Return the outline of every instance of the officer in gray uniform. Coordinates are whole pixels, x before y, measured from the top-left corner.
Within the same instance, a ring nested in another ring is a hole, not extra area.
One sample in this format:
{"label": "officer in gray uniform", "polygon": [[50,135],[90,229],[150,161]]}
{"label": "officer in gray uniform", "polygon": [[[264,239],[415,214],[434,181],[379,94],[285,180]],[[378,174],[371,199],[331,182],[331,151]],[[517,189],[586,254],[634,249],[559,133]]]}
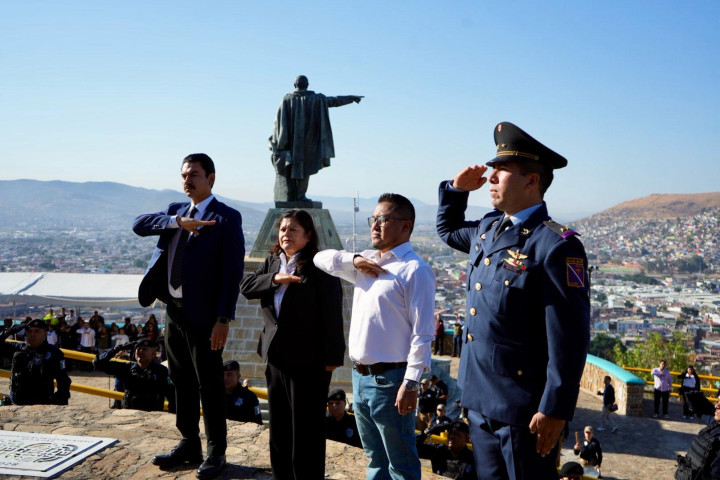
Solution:
{"label": "officer in gray uniform", "polygon": [[[467,408],[474,454],[480,479],[558,479],[553,450],[565,423],[573,417],[589,340],[589,307],[587,261],[584,249],[575,232],[550,220],[543,197],[553,178],[553,170],[567,166],[567,160],[511,123],[503,122],[495,127],[496,156],[486,164],[494,169],[486,176],[487,166],[466,167],[451,180],[440,183],[437,229],[439,235],[449,246],[469,254],[467,277],[467,312],[458,382],[462,389],[462,405]],[[486,184],[495,210],[478,220],[466,220],[465,215],[469,193]]]}
{"label": "officer in gray uniform", "polygon": [[[42,320],[36,319],[23,324],[15,325],[5,329],[0,334],[0,355],[12,359],[10,389],[10,399],[12,403],[20,405],[48,404],[67,405],[70,394],[69,390],[71,381],[66,372],[64,356],[58,347],[47,343],[48,324]],[[7,338],[25,328],[25,343],[5,342]],[[55,390],[54,382],[57,382],[57,390]]]}
{"label": "officer in gray uniform", "polygon": [[[163,411],[166,398],[168,401],[168,411],[175,412],[175,393],[166,367],[155,360],[158,347],[154,340],[142,339],[138,341],[119,345],[99,355],[94,359],[93,363],[97,369],[119,378],[125,387],[125,392],[122,402],[122,408],[150,411]],[[136,362],[112,361],[116,354],[123,350],[135,351]]]}

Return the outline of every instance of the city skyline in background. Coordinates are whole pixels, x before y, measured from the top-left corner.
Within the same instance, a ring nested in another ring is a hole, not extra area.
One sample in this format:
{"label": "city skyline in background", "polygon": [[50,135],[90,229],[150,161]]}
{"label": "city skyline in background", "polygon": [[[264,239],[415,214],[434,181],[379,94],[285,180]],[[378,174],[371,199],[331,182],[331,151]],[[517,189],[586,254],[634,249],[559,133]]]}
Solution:
{"label": "city skyline in background", "polygon": [[[10,161],[4,165],[3,179],[110,181],[148,188],[180,190],[179,161],[187,154],[202,151],[214,158],[218,171],[215,193],[249,203],[271,201],[274,175],[267,144],[278,104],[299,73],[309,76],[310,89],[329,95],[365,95],[361,103],[330,110],[337,154],[331,166],[311,178],[308,196],[372,197],[391,190],[433,205],[437,201],[437,184],[467,165],[483,164],[494,156],[493,127],[500,121],[511,121],[569,160],[568,167],[558,171],[546,198],[551,212],[557,217],[579,218],[651,193],[694,193],[718,191],[717,154],[720,149],[720,94],[720,39],[715,30],[720,4],[706,0],[691,4],[610,1],[602,4],[460,1],[452,4],[404,1],[356,5],[321,2],[258,4],[247,2],[126,2],[119,4],[68,1],[9,4],[4,7],[0,70],[3,80],[0,140]],[[490,208],[489,195],[486,189],[471,195],[470,204]]]}

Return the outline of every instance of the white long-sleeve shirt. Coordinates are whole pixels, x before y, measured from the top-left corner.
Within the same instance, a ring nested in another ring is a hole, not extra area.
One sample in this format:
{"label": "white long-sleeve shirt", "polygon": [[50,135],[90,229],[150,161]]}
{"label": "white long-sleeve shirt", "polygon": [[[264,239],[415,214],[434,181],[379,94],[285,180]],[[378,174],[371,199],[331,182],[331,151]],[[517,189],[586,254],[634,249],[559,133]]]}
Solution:
{"label": "white long-sleeve shirt", "polygon": [[419,381],[423,373],[429,372],[431,357],[431,344],[434,338],[434,311],[435,279],[431,268],[413,251],[410,243],[406,242],[383,254],[376,250],[364,250],[360,255],[375,262],[388,272],[376,277],[358,271],[353,264],[354,254],[346,251],[328,250],[319,252],[314,258],[315,266],[332,275],[345,279],[355,285],[349,340],[349,355],[352,361],[368,365],[383,362],[408,362],[405,379]]}

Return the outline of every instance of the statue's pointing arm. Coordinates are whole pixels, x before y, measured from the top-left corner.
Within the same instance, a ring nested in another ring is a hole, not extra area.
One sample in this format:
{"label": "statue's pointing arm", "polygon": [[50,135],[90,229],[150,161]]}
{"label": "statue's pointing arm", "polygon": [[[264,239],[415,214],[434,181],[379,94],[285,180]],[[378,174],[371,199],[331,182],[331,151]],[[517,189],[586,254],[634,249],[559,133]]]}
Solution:
{"label": "statue's pointing arm", "polygon": [[328,107],[334,107],[343,106],[354,102],[359,103],[364,96],[348,95],[349,96],[344,96],[326,97],[327,101]]}

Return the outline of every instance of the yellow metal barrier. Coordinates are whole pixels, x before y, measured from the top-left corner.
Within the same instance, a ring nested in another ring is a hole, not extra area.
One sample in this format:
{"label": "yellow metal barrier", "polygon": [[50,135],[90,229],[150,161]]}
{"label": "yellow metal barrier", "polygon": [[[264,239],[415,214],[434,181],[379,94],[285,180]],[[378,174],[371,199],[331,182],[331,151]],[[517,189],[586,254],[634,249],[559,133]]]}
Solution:
{"label": "yellow metal barrier", "polygon": [[[717,389],[708,387],[701,387],[701,391],[711,394],[707,396],[708,400],[716,402],[718,401],[718,397],[716,395],[718,391]],[[628,371],[633,372],[649,373],[653,370],[651,368],[631,367],[622,364],[622,368]],[[698,375],[699,380],[720,381],[720,377],[711,375]],[[670,373],[674,378],[683,372],[674,371],[670,371]],[[672,389],[678,389],[683,385],[674,383],[672,385]],[[646,380],[647,386],[654,386],[654,381],[652,380]],[[676,391],[671,391],[670,396],[680,397]]]}

